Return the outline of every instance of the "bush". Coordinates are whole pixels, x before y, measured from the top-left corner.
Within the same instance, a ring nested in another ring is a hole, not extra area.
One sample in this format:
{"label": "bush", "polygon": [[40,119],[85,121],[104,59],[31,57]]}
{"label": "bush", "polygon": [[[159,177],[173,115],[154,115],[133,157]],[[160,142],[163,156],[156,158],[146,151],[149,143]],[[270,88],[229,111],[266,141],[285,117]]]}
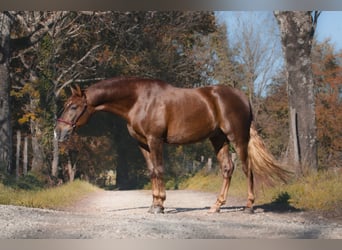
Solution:
{"label": "bush", "polygon": [[42,189],[45,185],[44,180],[32,173],[30,173],[25,176],[19,178],[16,185],[21,189],[28,190],[37,190]]}
{"label": "bush", "polygon": [[24,176],[21,176],[17,179],[14,177],[10,175],[6,174],[3,176],[2,181],[3,185],[10,187],[14,189],[31,190],[37,190],[41,189],[45,187],[46,180],[40,176],[34,173],[31,172]]}

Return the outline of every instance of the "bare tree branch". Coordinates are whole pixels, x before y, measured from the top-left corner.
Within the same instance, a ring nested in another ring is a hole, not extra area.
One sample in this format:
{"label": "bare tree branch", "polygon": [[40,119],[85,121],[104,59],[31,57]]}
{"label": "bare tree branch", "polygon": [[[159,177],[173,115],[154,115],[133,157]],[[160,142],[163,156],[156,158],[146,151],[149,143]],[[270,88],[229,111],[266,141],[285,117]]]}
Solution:
{"label": "bare tree branch", "polygon": [[313,24],[313,34],[311,35],[314,35],[314,33],[316,30],[318,19],[322,11],[314,11]]}
{"label": "bare tree branch", "polygon": [[[29,24],[25,19],[24,13],[13,13],[13,14],[18,22],[28,34],[28,35],[22,37],[11,39],[12,45],[16,50],[19,50],[27,48],[35,44],[46,34],[50,31],[54,24],[66,17],[70,12],[66,11],[56,11],[58,12],[53,12],[49,15],[44,15],[40,16],[40,20]],[[37,15],[32,14],[36,17],[32,17],[36,20]]]}
{"label": "bare tree branch", "polygon": [[[56,81],[57,85],[65,75],[71,71],[78,65],[80,64],[91,55],[92,52],[101,46],[100,44],[93,46],[84,56],[72,65],[66,70],[65,70],[57,77]],[[77,73],[77,77],[73,77],[67,81],[63,83],[61,87],[57,89],[55,95],[58,97],[62,89],[73,81],[80,75],[78,74]]]}

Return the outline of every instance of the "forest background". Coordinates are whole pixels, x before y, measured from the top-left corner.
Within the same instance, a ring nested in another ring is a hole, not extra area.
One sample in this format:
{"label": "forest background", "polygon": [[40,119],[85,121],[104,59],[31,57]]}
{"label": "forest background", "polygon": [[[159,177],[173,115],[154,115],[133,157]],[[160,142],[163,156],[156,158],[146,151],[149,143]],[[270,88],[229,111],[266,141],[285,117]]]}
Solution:
{"label": "forest background", "polygon": [[[97,113],[87,125],[77,131],[67,144],[58,144],[54,139],[53,130],[56,119],[63,107],[63,103],[70,94],[69,86],[77,84],[84,88],[102,79],[117,76],[136,76],[162,79],[178,87],[196,87],[217,84],[231,85],[244,91],[251,101],[258,129],[268,147],[277,158],[286,161],[291,158],[289,129],[289,110],[287,96],[287,83],[278,27],[273,14],[257,16],[260,24],[254,26],[251,18],[237,18],[237,22],[231,26],[221,21],[215,12],[141,11],[137,12],[28,12],[8,13],[14,17],[11,32],[10,83],[11,134],[13,143],[11,164],[0,166],[2,181],[23,176],[38,176],[50,185],[82,178],[104,186],[109,173],[115,173],[111,182],[115,187],[122,189],[141,188],[149,182],[144,160],[134,140],[129,136],[124,122],[118,117],[104,113]],[[319,170],[341,171],[342,151],[341,121],[342,117],[341,51],[336,51],[329,40],[319,42],[315,40],[312,49],[312,64],[314,79],[315,108],[317,125],[318,163]],[[209,143],[205,142],[192,145],[165,147],[166,180],[174,187],[183,179],[191,176],[204,167],[217,171],[215,155]],[[226,34],[233,29],[240,30],[232,40]]]}

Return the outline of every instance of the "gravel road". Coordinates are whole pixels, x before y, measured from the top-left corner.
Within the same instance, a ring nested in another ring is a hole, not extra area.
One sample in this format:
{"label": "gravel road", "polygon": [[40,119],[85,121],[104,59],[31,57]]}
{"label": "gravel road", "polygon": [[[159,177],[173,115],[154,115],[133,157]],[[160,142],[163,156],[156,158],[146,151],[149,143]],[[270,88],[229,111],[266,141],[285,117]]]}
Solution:
{"label": "gravel road", "polygon": [[246,214],[241,210],[246,201],[230,197],[226,206],[222,208],[220,213],[214,214],[207,213],[209,206],[215,201],[216,195],[212,193],[199,192],[185,190],[167,191],[167,199],[165,203],[165,213],[156,215],[147,213],[151,200],[150,191],[140,190],[132,191],[100,191],[90,195],[71,207],[61,211],[29,208],[14,206],[0,206],[0,239],[7,239],[134,239],[196,239],[267,238],[271,239],[276,238],[307,238],[342,239],[342,221],[330,221],[318,216],[309,216],[307,212],[271,210],[257,207],[255,214]]}

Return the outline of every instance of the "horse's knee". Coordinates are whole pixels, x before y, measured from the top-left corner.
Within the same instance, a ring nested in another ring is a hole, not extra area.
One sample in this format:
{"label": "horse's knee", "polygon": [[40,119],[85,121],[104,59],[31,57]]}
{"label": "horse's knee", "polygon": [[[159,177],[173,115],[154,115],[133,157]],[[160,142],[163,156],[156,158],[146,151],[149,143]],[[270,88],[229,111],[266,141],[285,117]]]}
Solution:
{"label": "horse's knee", "polygon": [[221,168],[222,176],[225,178],[229,178],[231,177],[233,173],[235,168],[234,164],[230,158],[227,158],[227,159],[223,164]]}
{"label": "horse's knee", "polygon": [[150,173],[150,177],[153,178],[162,178],[163,174],[164,174],[164,170],[163,167],[159,166],[161,167],[155,167],[151,169],[149,169]]}
{"label": "horse's knee", "polygon": [[221,149],[217,155],[217,158],[219,162],[222,176],[225,178],[229,178],[232,174],[234,170],[234,164],[230,156],[229,152],[228,145],[227,145]]}

